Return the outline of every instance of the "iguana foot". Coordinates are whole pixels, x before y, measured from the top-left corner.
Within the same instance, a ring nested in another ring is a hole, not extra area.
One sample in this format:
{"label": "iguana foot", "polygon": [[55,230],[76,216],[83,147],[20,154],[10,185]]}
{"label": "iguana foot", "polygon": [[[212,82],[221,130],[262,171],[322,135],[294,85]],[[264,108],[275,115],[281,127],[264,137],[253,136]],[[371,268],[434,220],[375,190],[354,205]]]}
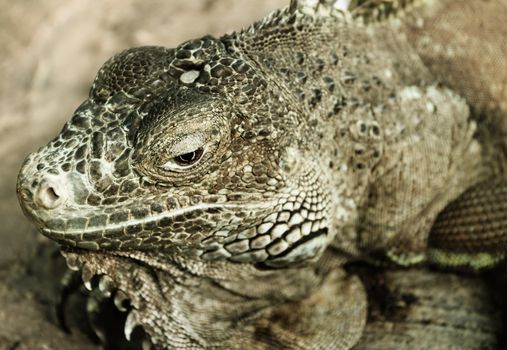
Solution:
{"label": "iguana foot", "polygon": [[[366,294],[358,277],[349,276],[337,266],[334,256],[328,254],[319,261],[318,267],[303,267],[293,270],[258,270],[249,265],[230,265],[228,269],[229,275],[218,273],[224,266],[182,266],[178,264],[189,262],[181,260],[164,264],[165,271],[145,267],[142,263],[156,264],[155,260],[144,257],[145,261],[134,265],[131,258],[79,251],[64,252],[68,265],[81,270],[84,284],[91,288],[87,308],[91,326],[106,348],[114,348],[131,349],[149,349],[152,343],[156,349],[177,348],[206,349],[214,348],[235,349],[348,349],[359,340],[366,322]],[[234,274],[245,269],[254,275]],[[111,318],[113,305],[116,312],[116,319]],[[121,331],[112,325],[123,326]],[[137,254],[136,259],[143,258]]]}

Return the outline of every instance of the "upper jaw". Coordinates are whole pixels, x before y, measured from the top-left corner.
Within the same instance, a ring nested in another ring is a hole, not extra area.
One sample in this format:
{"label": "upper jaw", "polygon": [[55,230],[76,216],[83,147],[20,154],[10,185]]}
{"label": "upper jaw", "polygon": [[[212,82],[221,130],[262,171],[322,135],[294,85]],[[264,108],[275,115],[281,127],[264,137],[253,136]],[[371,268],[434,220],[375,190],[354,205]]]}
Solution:
{"label": "upper jaw", "polygon": [[[241,225],[246,225],[248,220],[236,216],[242,209],[255,213],[266,212],[274,207],[274,202],[252,197],[246,200],[230,202],[219,196],[204,198],[207,202],[188,203],[184,206],[182,201],[174,200],[172,209],[165,201],[168,197],[162,195],[124,203],[120,206],[93,207],[80,205],[71,206],[69,202],[64,208],[48,210],[39,208],[33,202],[20,200],[25,213],[34,223],[42,234],[64,246],[92,250],[125,251],[185,251],[196,253],[201,241],[219,231],[232,231]],[[221,220],[222,215],[228,217],[227,221]],[[165,203],[157,206],[156,203]]]}
{"label": "upper jaw", "polygon": [[[266,193],[236,193],[234,200],[224,194],[210,194],[204,190],[199,193],[195,188],[191,188],[191,196],[182,188],[172,194],[172,189],[153,186],[141,187],[125,201],[112,204],[100,202],[93,206],[87,200],[87,194],[95,194],[102,198],[106,197],[91,187],[85,177],[73,171],[66,173],[37,172],[37,159],[41,158],[41,153],[35,153],[28,157],[18,177],[17,191],[21,207],[28,217],[44,235],[64,246],[92,250],[127,251],[179,251],[199,249],[201,241],[219,231],[224,232],[234,231],[240,226],[250,225],[267,213],[272,211],[280,198],[275,192],[272,197],[266,197]],[[65,185],[66,195],[65,201],[56,206],[45,205],[36,196],[44,180],[48,181],[50,175],[54,181],[54,186]]]}

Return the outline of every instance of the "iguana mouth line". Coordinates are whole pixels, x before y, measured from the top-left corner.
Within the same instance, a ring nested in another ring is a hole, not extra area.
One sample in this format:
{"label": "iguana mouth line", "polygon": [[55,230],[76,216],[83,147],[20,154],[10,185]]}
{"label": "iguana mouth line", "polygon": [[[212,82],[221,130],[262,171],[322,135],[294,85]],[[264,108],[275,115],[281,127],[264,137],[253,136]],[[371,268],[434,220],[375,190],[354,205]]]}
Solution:
{"label": "iguana mouth line", "polygon": [[[98,226],[90,226],[83,228],[55,229],[50,227],[55,220],[64,221],[72,220],[72,218],[67,220],[63,218],[44,220],[32,213],[33,219],[39,223],[39,228],[42,233],[50,238],[60,238],[72,236],[79,236],[84,239],[106,234],[123,233],[124,230],[135,227],[142,227],[147,224],[157,224],[157,227],[164,227],[164,225],[158,225],[163,221],[168,224],[178,221],[179,218],[191,213],[207,212],[215,210],[227,210],[233,211],[247,206],[253,210],[266,209],[271,208],[275,205],[276,201],[264,201],[248,202],[239,202],[219,204],[213,203],[203,203],[174,210],[160,213],[126,221]],[[93,218],[92,216],[84,219],[89,220]]]}
{"label": "iguana mouth line", "polygon": [[155,215],[151,215],[141,218],[97,227],[93,227],[82,229],[75,229],[57,230],[46,228],[42,230],[50,234],[72,235],[85,234],[91,234],[101,232],[108,232],[125,228],[131,226],[140,225],[157,221],[163,219],[169,219],[184,215],[198,210],[223,209],[231,208],[232,209],[237,208],[237,205],[225,204],[212,204],[202,203],[196,205],[177,209],[170,211],[160,213]]}

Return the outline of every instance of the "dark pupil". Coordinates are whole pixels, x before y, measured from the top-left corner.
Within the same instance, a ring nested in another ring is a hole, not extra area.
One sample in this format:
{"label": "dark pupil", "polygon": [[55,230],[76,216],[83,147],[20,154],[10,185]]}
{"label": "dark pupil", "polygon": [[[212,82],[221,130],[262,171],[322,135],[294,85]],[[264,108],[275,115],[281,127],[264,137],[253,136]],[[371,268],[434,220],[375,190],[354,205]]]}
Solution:
{"label": "dark pupil", "polygon": [[200,148],[196,150],[195,151],[183,154],[176,157],[175,158],[175,159],[178,163],[186,165],[194,163],[200,159],[202,155],[203,151],[202,148]]}

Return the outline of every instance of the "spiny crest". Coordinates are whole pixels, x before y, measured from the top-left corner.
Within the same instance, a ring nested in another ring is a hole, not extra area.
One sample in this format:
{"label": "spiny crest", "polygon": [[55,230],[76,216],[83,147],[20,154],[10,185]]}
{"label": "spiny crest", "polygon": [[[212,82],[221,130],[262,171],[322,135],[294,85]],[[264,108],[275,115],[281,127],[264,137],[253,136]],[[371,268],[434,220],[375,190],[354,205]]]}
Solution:
{"label": "spiny crest", "polygon": [[289,8],[289,13],[294,13],[299,11],[307,15],[311,15],[321,17],[325,17],[339,13],[347,18],[359,19],[365,22],[372,22],[384,20],[398,13],[404,9],[417,0],[291,0]]}
{"label": "spiny crest", "polygon": [[333,18],[342,22],[349,22],[353,20],[365,23],[380,22],[399,14],[409,5],[418,0],[291,0],[289,6],[284,9],[274,11],[270,15],[246,28],[243,32],[253,35],[260,30],[268,28],[280,27],[284,25],[303,25],[310,24],[315,20],[326,18]]}
{"label": "spiny crest", "polygon": [[345,11],[349,9],[350,4],[352,0],[291,0],[289,8],[289,12],[294,12],[299,9],[311,9],[315,10],[322,9],[329,9],[334,8],[338,10]]}
{"label": "spiny crest", "polygon": [[354,19],[359,19],[366,23],[377,22],[391,18],[396,15],[400,15],[408,6],[416,2],[418,0],[344,0],[341,2],[349,2],[348,10],[350,11]]}
{"label": "spiny crest", "polygon": [[339,0],[327,1],[304,1],[292,0],[288,8],[276,10],[261,20],[253,24],[244,30],[242,31],[252,35],[263,29],[270,28],[279,28],[285,25],[303,25],[310,24],[316,19],[332,17],[342,21],[347,21],[350,17],[348,13],[341,3],[344,2]]}

